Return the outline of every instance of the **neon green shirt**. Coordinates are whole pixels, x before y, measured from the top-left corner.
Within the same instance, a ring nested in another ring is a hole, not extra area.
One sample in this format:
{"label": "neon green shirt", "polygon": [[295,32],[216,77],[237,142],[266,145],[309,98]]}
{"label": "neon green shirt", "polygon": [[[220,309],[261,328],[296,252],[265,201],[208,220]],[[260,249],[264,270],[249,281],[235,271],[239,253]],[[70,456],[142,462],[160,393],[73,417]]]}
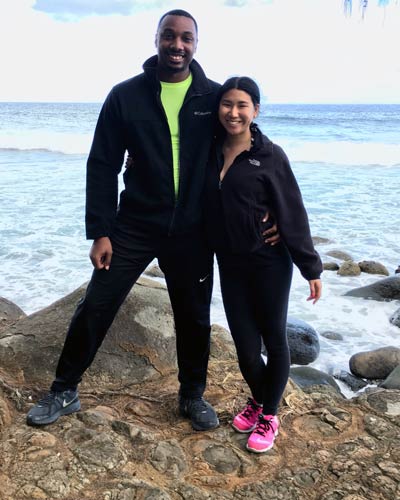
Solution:
{"label": "neon green shirt", "polygon": [[162,82],[161,80],[161,99],[168,121],[170,131],[173,157],[173,172],[175,195],[177,198],[179,185],[179,113],[183,103],[186,93],[192,82],[192,75],[190,74],[188,78],[181,82],[176,83]]}

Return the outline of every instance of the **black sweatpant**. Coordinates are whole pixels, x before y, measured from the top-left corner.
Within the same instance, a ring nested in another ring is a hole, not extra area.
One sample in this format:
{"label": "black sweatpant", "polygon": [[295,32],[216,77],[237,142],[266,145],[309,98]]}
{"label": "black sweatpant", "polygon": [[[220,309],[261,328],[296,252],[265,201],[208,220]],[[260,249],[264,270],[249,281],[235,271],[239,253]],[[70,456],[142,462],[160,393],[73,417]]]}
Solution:
{"label": "black sweatpant", "polygon": [[112,260],[109,270],[94,270],[84,298],[80,301],[72,319],[56,371],[56,377],[51,387],[52,391],[62,391],[66,389],[75,389],[81,380],[83,374],[92,362],[119,308],[134,284],[151,261],[157,257],[165,277],[174,315],[180,388],[180,394],[184,397],[201,397],[205,389],[210,343],[210,307],[213,275],[212,266],[212,254],[204,245],[205,238],[200,232],[178,237],[150,237],[145,231],[119,223],[111,239],[113,248]]}
{"label": "black sweatpant", "polygon": [[[243,255],[217,254],[219,268],[222,297],[229,327],[236,347],[240,370],[249,387],[254,399],[263,406],[263,415],[276,415],[279,403],[288,380],[290,365],[290,355],[286,332],[288,302],[293,269],[292,260],[284,244],[280,243],[274,246],[265,245],[255,252]],[[262,340],[267,352],[267,364],[261,356]]]}

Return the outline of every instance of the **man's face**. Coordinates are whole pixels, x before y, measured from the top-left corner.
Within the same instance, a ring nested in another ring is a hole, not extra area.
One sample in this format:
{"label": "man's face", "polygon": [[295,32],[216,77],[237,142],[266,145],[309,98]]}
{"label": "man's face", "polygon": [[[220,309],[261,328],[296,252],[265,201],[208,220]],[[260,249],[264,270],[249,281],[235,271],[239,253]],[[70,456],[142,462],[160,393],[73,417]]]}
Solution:
{"label": "man's face", "polygon": [[189,65],[193,58],[197,45],[197,33],[193,20],[184,16],[168,15],[163,20],[156,35],[156,45],[158,52],[158,69],[160,79],[164,81],[171,81],[176,82],[184,80],[189,74]]}

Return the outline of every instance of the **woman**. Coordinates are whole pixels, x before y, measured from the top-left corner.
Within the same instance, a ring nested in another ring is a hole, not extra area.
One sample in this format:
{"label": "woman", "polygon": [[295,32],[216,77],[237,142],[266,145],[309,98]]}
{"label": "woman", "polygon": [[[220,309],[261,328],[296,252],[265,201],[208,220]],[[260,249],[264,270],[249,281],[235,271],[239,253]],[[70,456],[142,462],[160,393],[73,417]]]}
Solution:
{"label": "woman", "polygon": [[[272,447],[279,428],[277,410],[289,376],[290,356],[286,333],[288,301],[294,262],[309,283],[310,293],[308,299],[316,303],[321,295],[321,281],[322,263],[313,245],[307,216],[299,189],[288,160],[282,149],[267,138],[253,122],[259,113],[260,93],[257,84],[248,77],[234,77],[227,80],[221,89],[218,104],[219,129],[209,160],[205,193],[205,210],[207,233],[218,260],[222,296],[228,324],[236,347],[240,370],[249,387],[251,394],[245,407],[233,420],[233,426],[236,431],[250,434],[247,445],[248,450],[259,453],[265,452]],[[281,242],[273,246],[265,244],[262,234],[266,228],[263,217],[266,212],[272,214],[280,229]],[[262,340],[266,348],[268,361],[264,362],[261,354]]]}

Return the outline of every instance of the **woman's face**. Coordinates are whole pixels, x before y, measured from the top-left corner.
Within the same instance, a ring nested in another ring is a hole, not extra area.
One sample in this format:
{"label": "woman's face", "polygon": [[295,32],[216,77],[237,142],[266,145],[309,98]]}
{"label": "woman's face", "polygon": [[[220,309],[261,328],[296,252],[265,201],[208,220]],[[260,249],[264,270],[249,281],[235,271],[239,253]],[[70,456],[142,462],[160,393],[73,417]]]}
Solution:
{"label": "woman's face", "polygon": [[236,89],[232,89],[224,93],[220,101],[218,115],[221,123],[229,135],[239,135],[251,133],[249,129],[252,122],[258,115],[259,105],[254,105],[250,95],[245,91]]}

